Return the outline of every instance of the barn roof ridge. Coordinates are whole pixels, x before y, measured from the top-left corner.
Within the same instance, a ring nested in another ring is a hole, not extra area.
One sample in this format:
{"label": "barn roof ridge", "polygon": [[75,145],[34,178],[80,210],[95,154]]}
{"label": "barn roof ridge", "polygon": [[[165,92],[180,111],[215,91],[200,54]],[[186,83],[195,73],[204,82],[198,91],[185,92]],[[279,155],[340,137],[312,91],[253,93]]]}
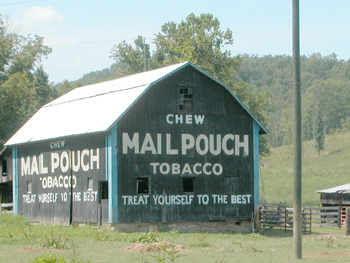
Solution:
{"label": "barn roof ridge", "polygon": [[129,90],[139,88],[144,86],[148,86],[152,83],[146,83],[148,84],[140,85],[128,88],[117,90],[101,93],[89,96],[79,98],[75,99],[72,99],[67,101],[55,103],[49,103],[41,107],[50,107],[63,104],[72,102],[80,100],[89,99],[93,98],[94,97],[108,95],[112,93],[120,92]]}

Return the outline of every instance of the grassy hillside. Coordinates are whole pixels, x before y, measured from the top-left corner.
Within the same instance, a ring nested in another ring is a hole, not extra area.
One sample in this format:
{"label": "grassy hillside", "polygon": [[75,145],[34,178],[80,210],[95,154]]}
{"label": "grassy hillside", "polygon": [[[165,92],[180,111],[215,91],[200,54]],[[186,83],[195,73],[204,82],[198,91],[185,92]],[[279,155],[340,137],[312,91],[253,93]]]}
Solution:
{"label": "grassy hillside", "polygon": [[[319,206],[320,195],[316,191],[333,187],[348,183],[350,183],[350,133],[337,133],[339,134],[325,136],[325,147],[320,156],[315,156],[314,152],[313,141],[307,141],[303,143],[302,189],[302,201],[304,206]],[[260,194],[261,203],[277,203],[281,202],[286,205],[292,206],[293,202],[293,145],[289,145],[271,149],[270,157],[266,157],[261,160]]]}

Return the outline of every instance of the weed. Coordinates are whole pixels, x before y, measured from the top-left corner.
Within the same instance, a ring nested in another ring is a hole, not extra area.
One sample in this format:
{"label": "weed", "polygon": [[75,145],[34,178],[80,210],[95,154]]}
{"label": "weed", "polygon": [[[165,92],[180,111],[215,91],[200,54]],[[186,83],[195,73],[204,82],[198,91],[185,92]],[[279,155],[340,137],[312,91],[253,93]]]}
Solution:
{"label": "weed", "polygon": [[148,263],[150,262],[146,259],[146,255],[145,254],[141,249],[140,253],[140,257],[138,258],[137,259],[138,262],[143,263]]}
{"label": "weed", "polygon": [[95,240],[98,241],[107,241],[111,240],[111,236],[110,234],[103,231],[97,231],[95,234]]}
{"label": "weed", "polygon": [[34,258],[35,259],[28,261],[31,263],[67,263],[67,261],[63,256],[55,254],[46,254],[46,255]]}
{"label": "weed", "polygon": [[173,231],[168,232],[169,239],[169,243],[166,243],[168,244],[162,246],[165,252],[170,260],[170,262],[175,262],[175,260],[181,255],[178,255],[179,251],[177,250],[176,249],[176,240],[179,236],[179,232],[175,229],[171,230]]}
{"label": "weed", "polygon": [[46,254],[46,255],[34,258],[34,259],[29,261],[29,263],[86,263],[84,262],[88,263],[88,261],[79,260],[72,258],[68,257],[68,258],[61,255],[55,254]]}
{"label": "weed", "polygon": [[55,237],[53,230],[51,230],[51,235],[50,237],[46,236],[46,240],[45,241],[42,245],[42,247],[44,247],[54,249],[66,249],[68,248],[68,244],[69,238],[68,237],[62,238],[60,234],[58,237]]}
{"label": "weed", "polygon": [[153,228],[151,228],[148,233],[142,233],[137,237],[130,240],[131,242],[140,243],[147,243],[158,242],[158,235],[157,237],[158,232],[156,230],[154,233]]}
{"label": "weed", "polygon": [[11,239],[14,238],[14,234],[10,233],[12,232],[8,230],[7,233],[8,231],[8,235]]}
{"label": "weed", "polygon": [[235,240],[231,242],[233,243],[231,244],[236,245],[241,245],[241,242],[236,240]]}
{"label": "weed", "polygon": [[207,242],[200,241],[198,242],[198,241],[190,245],[193,247],[199,247],[197,248],[204,247],[210,247],[210,244]]}
{"label": "weed", "polygon": [[251,250],[253,252],[262,252],[262,250],[255,248],[257,247],[252,247]]}
{"label": "weed", "polygon": [[70,252],[68,258],[70,263],[79,263],[88,262],[90,261],[85,261],[79,258],[82,256],[80,256],[80,252],[78,250],[78,246],[73,242],[72,241],[70,248]]}
{"label": "weed", "polygon": [[23,228],[21,230],[22,233],[24,238],[27,242],[29,242],[33,243],[34,239],[34,233],[32,231],[31,227],[29,227],[28,230],[27,230]]}
{"label": "weed", "polygon": [[203,234],[197,237],[197,241],[204,241],[208,235],[208,233],[204,233],[206,234]]}
{"label": "weed", "polygon": [[154,246],[152,247],[155,247],[157,250],[156,249],[156,253],[155,255],[151,255],[151,258],[152,256],[155,260],[155,262],[162,263],[164,263],[166,259],[166,254],[164,249],[157,249],[158,248]]}
{"label": "weed", "polygon": [[334,239],[333,241],[332,237],[330,237],[326,239],[327,243],[327,248],[333,248],[334,246]]}

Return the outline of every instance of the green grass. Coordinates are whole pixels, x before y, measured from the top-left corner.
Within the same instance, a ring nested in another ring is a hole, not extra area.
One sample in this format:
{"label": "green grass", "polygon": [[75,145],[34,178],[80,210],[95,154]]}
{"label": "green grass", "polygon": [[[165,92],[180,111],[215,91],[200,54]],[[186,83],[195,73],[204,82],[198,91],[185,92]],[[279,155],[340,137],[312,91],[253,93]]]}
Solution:
{"label": "green grass", "polygon": [[[0,262],[125,262],[199,262],[203,263],[226,262],[296,262],[293,257],[293,242],[292,231],[274,230],[263,230],[258,234],[232,234],[180,233],[175,232],[161,233],[156,232],[142,233],[124,233],[113,231],[109,228],[85,226],[79,227],[69,227],[33,225],[21,217],[14,217],[10,215],[0,215]],[[313,233],[303,235],[303,261],[308,262],[320,261],[327,262],[350,262],[350,238],[345,235],[345,231],[337,228],[314,228]],[[159,240],[169,251],[160,250],[153,252],[137,251],[131,252],[126,249],[135,245],[135,240],[139,240],[138,246],[152,246],[154,240]],[[182,245],[187,249],[182,253],[173,253],[172,245],[178,246]],[[55,243],[55,247],[48,245]],[[152,240],[147,237],[152,235]]]}
{"label": "green grass", "polygon": [[[325,189],[345,184],[350,183],[350,133],[340,133],[338,134],[326,136],[325,141],[325,147],[320,156],[314,154],[313,141],[307,141],[303,143],[302,182],[302,201],[304,206],[320,206],[320,195],[315,191]],[[280,203],[290,206],[293,204],[293,145],[285,146],[271,149],[271,155],[261,160],[260,181],[260,188],[261,203]]]}

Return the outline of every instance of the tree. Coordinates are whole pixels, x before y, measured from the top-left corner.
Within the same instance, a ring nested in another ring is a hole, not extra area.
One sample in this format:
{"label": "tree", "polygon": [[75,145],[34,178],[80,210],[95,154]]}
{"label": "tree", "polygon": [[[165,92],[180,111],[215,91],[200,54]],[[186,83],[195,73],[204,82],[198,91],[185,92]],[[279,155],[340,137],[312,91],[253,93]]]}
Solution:
{"label": "tree", "polygon": [[[161,32],[155,35],[154,41],[156,48],[151,57],[149,50],[147,50],[147,56],[149,59],[150,69],[153,69],[185,61],[189,61],[220,80],[226,83],[232,81],[232,76],[236,73],[241,61],[239,56],[233,57],[229,51],[222,49],[227,45],[233,45],[232,31],[228,29],[225,31],[220,31],[220,22],[210,14],[202,14],[198,17],[192,13],[183,21],[178,25],[173,22],[165,23],[161,28]],[[110,56],[118,62],[125,62],[128,66],[128,74],[138,73],[144,70],[144,45],[141,35],[134,41],[135,47],[123,41],[112,48]]]}
{"label": "tree", "polygon": [[36,102],[36,98],[34,89],[30,89],[31,83],[27,75],[19,72],[18,72],[13,75],[6,81],[0,86],[0,114],[1,118],[0,127],[0,139],[7,139],[12,134],[30,117],[31,113],[35,111],[37,107]]}
{"label": "tree", "polygon": [[[144,69],[144,48],[145,48],[142,36],[138,36],[134,42],[135,44],[135,49],[131,45],[123,41],[117,45],[113,46],[110,57],[116,60],[116,62],[121,62],[126,64],[130,67],[125,68],[125,74],[132,74],[142,72]],[[149,50],[146,44],[146,53],[148,58],[150,57]]]}
{"label": "tree", "polygon": [[178,25],[173,22],[169,22],[163,25],[160,33],[156,34],[154,42],[157,48],[156,55],[162,54],[167,65],[185,61],[189,61],[193,64],[198,66],[211,75],[226,83],[232,81],[232,74],[236,73],[240,64],[241,60],[239,56],[233,57],[229,51],[223,49],[225,46],[233,44],[232,32],[229,28],[224,31],[220,31],[220,23],[218,19],[214,18],[212,14],[202,14],[198,17],[191,13],[187,18]]}
{"label": "tree", "polygon": [[40,65],[41,58],[47,56],[52,50],[43,44],[43,38],[38,36],[33,37],[29,36],[24,37],[14,32],[11,27],[11,21],[4,19],[0,14],[0,121],[0,142],[6,140],[42,105],[52,99],[56,95],[48,83],[48,77]]}
{"label": "tree", "polygon": [[38,103],[38,107],[40,107],[49,102],[58,96],[58,94],[57,90],[52,88],[49,83],[49,78],[48,74],[44,71],[42,66],[40,66],[34,73],[32,85],[35,91],[37,97]]}
{"label": "tree", "polygon": [[324,149],[324,139],[325,139],[323,123],[323,118],[318,110],[316,120],[315,137],[315,149],[318,153],[319,157],[320,155],[320,151]]}
{"label": "tree", "polygon": [[[233,44],[232,32],[229,28],[224,31],[220,30],[220,22],[210,14],[202,14],[196,17],[192,12],[186,19],[179,24],[172,22],[165,23],[161,28],[161,32],[155,35],[154,41],[156,48],[152,55],[148,53],[150,65],[150,69],[153,69],[181,62],[188,61],[197,66],[220,81],[231,89],[238,97],[261,122],[266,124],[268,119],[267,112],[271,109],[268,102],[269,95],[265,92],[259,92],[255,86],[246,83],[242,81],[236,81],[237,72],[242,60],[240,56],[232,56],[229,50],[224,50],[224,47]],[[135,49],[124,41],[112,48],[111,55],[117,62],[122,62],[128,65],[128,74],[141,72],[143,68],[143,45],[141,35],[135,41]],[[269,152],[266,139],[262,138],[260,148],[260,154],[268,154]]]}

